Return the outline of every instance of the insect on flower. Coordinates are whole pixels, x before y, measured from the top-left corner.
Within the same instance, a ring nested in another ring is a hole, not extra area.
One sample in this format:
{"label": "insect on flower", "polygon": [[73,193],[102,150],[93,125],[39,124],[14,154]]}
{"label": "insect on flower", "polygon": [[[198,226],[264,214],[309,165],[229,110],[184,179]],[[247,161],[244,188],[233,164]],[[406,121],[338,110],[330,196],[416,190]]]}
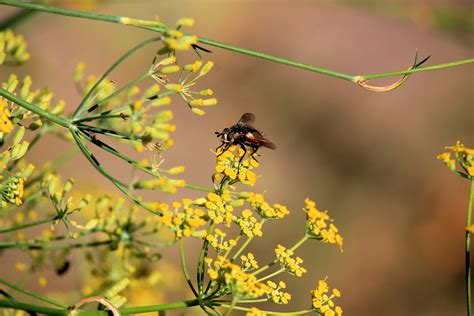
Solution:
{"label": "insect on flower", "polygon": [[222,144],[215,150],[223,149],[218,155],[218,157],[224,153],[231,145],[240,145],[244,152],[239,161],[239,166],[242,161],[249,147],[253,150],[250,155],[253,159],[257,160],[254,155],[261,146],[275,150],[276,149],[276,145],[264,137],[262,133],[252,126],[255,120],[255,115],[252,113],[244,113],[238,122],[230,127],[225,129],[221,132],[215,132],[222,142]]}

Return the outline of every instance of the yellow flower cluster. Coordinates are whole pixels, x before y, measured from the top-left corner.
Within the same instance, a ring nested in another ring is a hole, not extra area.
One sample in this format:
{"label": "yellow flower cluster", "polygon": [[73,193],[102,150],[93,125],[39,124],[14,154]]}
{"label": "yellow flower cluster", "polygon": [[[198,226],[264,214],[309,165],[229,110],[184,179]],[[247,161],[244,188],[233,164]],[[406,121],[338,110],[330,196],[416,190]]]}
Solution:
{"label": "yellow flower cluster", "polygon": [[259,166],[258,162],[249,156],[241,162],[240,169],[239,166],[239,162],[241,158],[245,153],[242,149],[235,146],[231,146],[228,150],[222,153],[220,150],[215,154],[220,155],[217,159],[217,164],[215,168],[217,173],[213,176],[216,181],[221,181],[225,177],[226,177],[234,182],[239,182],[245,185],[254,186],[257,180],[257,175],[251,170]]}
{"label": "yellow flower cluster", "polygon": [[286,288],[286,284],[282,281],[280,281],[277,285],[275,282],[271,281],[267,281],[267,285],[271,288],[271,292],[268,295],[269,299],[270,297],[274,303],[281,304],[288,304],[288,303],[291,299],[291,294],[286,292],[281,291]]}
{"label": "yellow flower cluster", "polygon": [[242,264],[242,269],[245,271],[254,270],[259,268],[258,264],[253,254],[251,253],[246,254],[248,255],[241,255],[240,257]]}
{"label": "yellow flower cluster", "polygon": [[16,204],[18,206],[22,204],[22,199],[24,195],[24,185],[25,179],[21,177],[11,177],[6,182],[2,183],[1,190],[1,195],[2,201],[0,202],[0,206],[5,206],[7,202],[12,204]]}
{"label": "yellow flower cluster", "polygon": [[228,235],[221,230],[217,228],[215,228],[213,232],[215,234],[210,234],[206,236],[206,240],[208,240],[210,245],[215,249],[217,253],[221,253],[223,252],[230,251],[237,243],[235,239],[224,240],[226,239],[224,238]]}
{"label": "yellow flower cluster", "polygon": [[294,253],[291,249],[288,249],[281,245],[278,245],[275,251],[278,261],[283,269],[289,273],[298,277],[302,277],[301,276],[308,271],[303,267],[301,265],[304,260],[299,257],[294,258],[292,257]]}
{"label": "yellow flower cluster", "polygon": [[335,306],[333,299],[341,296],[341,293],[335,287],[329,295],[329,287],[325,279],[319,281],[317,287],[311,291],[312,301],[312,308],[316,311],[324,316],[342,316],[342,308],[339,306]]}
{"label": "yellow flower cluster", "polygon": [[[198,231],[198,228],[203,227],[207,222],[205,219],[206,214],[204,210],[197,208],[191,208],[192,200],[188,199],[183,199],[182,202],[176,202],[172,203],[173,210],[170,210],[169,204],[161,203],[159,209],[162,214],[160,221],[174,233],[177,240],[183,237],[195,236],[201,236],[204,231]],[[182,211],[180,207],[184,207]]]}
{"label": "yellow flower cluster", "polygon": [[186,184],[185,180],[173,179],[162,176],[157,178],[139,181],[134,184],[134,189],[140,189],[159,190],[166,193],[176,193],[178,187],[184,187]]}
{"label": "yellow flower cluster", "polygon": [[437,158],[443,162],[451,171],[456,171],[456,160],[467,174],[470,177],[474,177],[474,149],[465,147],[460,141],[457,141],[456,145],[445,148],[451,150],[455,154],[454,158],[451,157],[451,153],[447,152],[440,154]]}
{"label": "yellow flower cluster", "polygon": [[13,129],[13,124],[11,120],[11,113],[9,109],[8,108],[8,102],[4,99],[0,97],[0,132],[6,134],[10,133]]}
{"label": "yellow flower cluster", "polygon": [[191,49],[192,45],[197,44],[197,40],[198,40],[197,36],[193,35],[186,35],[182,32],[178,30],[179,27],[184,26],[193,26],[194,22],[192,19],[187,18],[183,18],[178,20],[176,29],[169,29],[162,34],[162,39],[169,51],[180,50],[186,50]]}
{"label": "yellow flower cluster", "polygon": [[211,258],[206,258],[206,262],[208,266],[207,272],[211,279],[216,280],[221,277],[226,285],[228,290],[233,293],[235,298],[257,298],[271,293],[271,288],[266,284],[258,281],[256,276],[245,272],[240,266],[232,263],[226,258],[222,256],[217,256],[216,261]]}
{"label": "yellow flower cluster", "polygon": [[252,307],[249,312],[246,313],[246,316],[265,316],[268,315],[264,312],[255,307]]}
{"label": "yellow flower cluster", "polygon": [[205,207],[208,211],[209,218],[213,220],[217,224],[224,223],[228,227],[230,227],[232,220],[232,216],[233,208],[230,204],[232,197],[229,191],[225,190],[220,195],[212,192],[209,193],[206,198],[201,198],[194,201],[194,204]]}
{"label": "yellow flower cluster", "polygon": [[21,64],[27,61],[30,57],[29,53],[26,51],[27,45],[22,35],[15,35],[11,29],[7,29],[0,32],[0,65],[4,63],[7,64]]}
{"label": "yellow flower cluster", "polygon": [[314,238],[325,242],[339,245],[341,251],[342,253],[343,237],[339,233],[337,227],[331,222],[335,221],[328,215],[327,211],[319,211],[316,207],[315,202],[307,198],[305,201],[306,206],[303,210],[306,214],[306,226],[307,234],[310,238]]}
{"label": "yellow flower cluster", "polygon": [[[31,90],[32,84],[32,80],[30,76],[26,76],[21,83],[15,74],[11,74],[6,82],[2,82],[2,87],[11,93],[16,95],[34,105],[55,115],[62,113],[66,104],[64,100],[59,100],[53,107],[52,102],[54,94],[47,88]],[[2,115],[2,121],[10,116],[16,120],[21,121],[21,125],[30,130],[34,130],[43,125],[43,120],[36,114],[22,107],[16,105],[12,103],[10,106],[2,106],[9,109],[9,113],[4,111],[0,115]],[[2,122],[4,126],[9,125],[9,123]],[[50,121],[44,120],[45,123]]]}
{"label": "yellow flower cluster", "polygon": [[263,225],[262,222],[257,222],[257,219],[253,216],[253,212],[249,209],[246,209],[242,211],[241,217],[237,219],[237,222],[240,227],[242,233],[248,237],[252,237],[256,236],[260,237],[263,235],[262,228]]}
{"label": "yellow flower cluster", "polygon": [[284,206],[280,204],[274,204],[271,207],[268,202],[266,202],[262,194],[258,194],[251,192],[248,193],[242,193],[242,197],[248,200],[253,208],[257,211],[260,216],[265,219],[281,219],[289,214],[289,210]]}

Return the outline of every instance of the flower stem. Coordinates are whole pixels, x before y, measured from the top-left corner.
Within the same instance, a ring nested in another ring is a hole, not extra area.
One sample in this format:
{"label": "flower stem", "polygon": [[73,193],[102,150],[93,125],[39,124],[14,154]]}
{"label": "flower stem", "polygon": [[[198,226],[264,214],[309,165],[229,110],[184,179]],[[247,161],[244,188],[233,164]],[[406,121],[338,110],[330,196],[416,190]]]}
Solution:
{"label": "flower stem", "polygon": [[53,216],[48,218],[32,222],[24,224],[14,226],[4,229],[0,230],[0,234],[6,233],[14,231],[28,228],[40,225],[51,222],[57,218],[57,216]]}
{"label": "flower stem", "polygon": [[71,124],[69,120],[63,117],[55,115],[32,104],[22,99],[17,97],[11,93],[7,90],[0,87],[0,96],[4,97],[9,100],[22,107],[42,117],[43,118],[60,125],[69,129]]}
{"label": "flower stem", "polygon": [[189,274],[187,270],[186,263],[184,247],[184,243],[182,237],[179,241],[179,248],[181,263],[183,273],[186,280],[192,291],[197,298],[198,296],[198,294],[195,289],[189,276]]}
{"label": "flower stem", "polygon": [[[471,280],[471,276],[470,253],[470,247],[471,231],[466,230],[466,283],[467,305],[467,315],[472,316],[472,299]],[[467,220],[466,227],[471,226],[472,218],[472,212],[474,196],[474,179],[471,179],[470,184],[470,189],[468,205],[467,214]]]}
{"label": "flower stem", "polygon": [[[44,297],[24,289],[17,286],[3,279],[0,279],[0,284],[2,284],[19,292],[34,298],[41,301],[48,303],[55,306],[63,308],[67,308],[67,305],[57,302],[46,297]],[[0,306],[2,306],[1,303]]]}
{"label": "flower stem", "polygon": [[[343,73],[332,70],[319,67],[288,59],[279,57],[264,53],[248,49],[201,37],[198,42],[238,53],[247,55],[274,62],[330,76],[352,82],[356,84],[361,81],[378,78],[409,74],[413,73],[447,68],[467,64],[474,63],[474,59],[469,59],[442,64],[419,68],[371,75],[365,75],[357,76]],[[119,24],[123,24],[123,17],[71,10],[43,4],[27,3],[16,0],[0,0],[0,4],[4,4],[27,9],[74,17],[110,22]],[[139,25],[127,25],[141,28],[157,32],[164,32],[167,28],[164,26],[147,26],[143,24]]]}

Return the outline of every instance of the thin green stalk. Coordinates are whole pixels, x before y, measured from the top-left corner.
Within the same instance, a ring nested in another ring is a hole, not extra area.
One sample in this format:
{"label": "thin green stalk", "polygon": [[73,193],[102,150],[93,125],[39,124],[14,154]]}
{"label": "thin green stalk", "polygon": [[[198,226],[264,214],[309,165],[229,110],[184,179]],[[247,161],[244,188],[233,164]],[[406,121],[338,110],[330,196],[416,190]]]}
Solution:
{"label": "thin green stalk", "polygon": [[237,251],[232,257],[230,260],[232,262],[238,258],[238,257],[242,252],[248,245],[253,239],[255,237],[254,236],[247,238],[247,239]]}
{"label": "thin green stalk", "polygon": [[306,235],[302,237],[294,246],[290,248],[291,251],[295,251],[298,248],[305,242],[307,241],[309,237]]}
{"label": "thin green stalk", "polygon": [[160,37],[154,37],[139,44],[128,51],[115,62],[96,82],[92,88],[88,92],[74,112],[72,118],[77,119],[84,109],[86,104],[90,97],[97,87],[111,72],[131,55],[145,46],[156,41],[160,40]]}
{"label": "thin green stalk", "polygon": [[[198,42],[204,44],[247,55],[274,62],[306,70],[326,75],[356,83],[364,80],[408,74],[418,72],[440,69],[448,68],[460,65],[474,63],[474,59],[469,59],[442,64],[419,68],[394,72],[389,72],[380,74],[356,76],[343,73],[332,70],[314,66],[300,62],[291,60],[252,50],[201,37]],[[76,11],[42,4],[26,3],[16,0],[0,0],[0,4],[4,4],[33,10],[68,16],[102,21],[123,24],[122,17],[100,14]],[[167,28],[163,26],[149,26],[139,24],[130,26],[137,27],[157,32],[164,32]]]}
{"label": "thin green stalk", "polygon": [[421,67],[407,70],[390,72],[368,75],[364,75],[356,76],[358,80],[362,81],[379,78],[402,75],[410,74],[418,72],[437,70],[442,69],[474,63],[474,59],[467,59],[463,60],[430,66]]}
{"label": "thin green stalk", "polygon": [[[199,255],[197,273],[198,292],[199,294],[203,293],[203,285],[205,269],[205,256],[207,255],[209,242],[207,239],[205,239]],[[213,230],[215,225],[214,221],[212,221],[208,228],[207,233],[208,236]]]}
{"label": "thin green stalk", "polygon": [[103,241],[96,241],[84,243],[67,244],[59,245],[41,245],[35,244],[19,243],[18,241],[10,242],[0,242],[0,249],[7,249],[15,248],[19,249],[38,250],[60,250],[78,248],[84,248],[101,246],[108,245],[113,242],[110,240],[105,240]]}
{"label": "thin green stalk", "polygon": [[184,243],[182,237],[179,241],[179,248],[181,263],[183,273],[188,284],[190,288],[196,297],[198,297],[198,294],[193,285],[186,267],[186,261],[184,247]]}
{"label": "thin green stalk", "polygon": [[[103,99],[95,103],[90,109],[94,108],[95,109],[96,109],[101,105],[107,102],[118,95],[131,87],[136,84],[150,77],[150,73],[146,73],[135,79],[127,83],[126,85],[115,91]],[[95,88],[93,88],[89,91],[91,91]],[[138,45],[142,48],[143,46]],[[87,104],[83,105],[86,106]],[[89,111],[92,112],[92,110]]]}
{"label": "thin green stalk", "polygon": [[[471,276],[470,253],[470,247],[471,231],[466,230],[466,261],[466,283],[467,305],[467,315],[472,316],[472,303]],[[471,179],[470,184],[470,191],[468,204],[467,215],[467,222],[466,227],[470,227],[472,222],[472,212],[474,196],[474,179]]]}
{"label": "thin green stalk", "polygon": [[279,274],[285,271],[284,269],[280,269],[268,275],[257,280],[257,282],[262,282]]}
{"label": "thin green stalk", "polygon": [[64,309],[58,309],[50,308],[38,305],[29,304],[16,301],[14,301],[0,300],[0,307],[8,308],[12,308],[18,310],[22,310],[33,313],[39,313],[49,315],[64,315],[64,316],[68,315],[68,311],[67,307],[64,307]]}
{"label": "thin green stalk", "polygon": [[0,95],[22,107],[48,120],[67,128],[70,128],[71,124],[69,120],[63,117],[52,114],[47,111],[24,100],[15,96],[7,90],[0,87]]}
{"label": "thin green stalk", "polygon": [[64,308],[68,308],[66,307],[68,306],[63,304],[37,294],[17,286],[3,279],[0,279],[0,283],[17,291],[24,294],[36,299],[50,304],[59,307]]}
{"label": "thin green stalk", "polygon": [[14,231],[28,228],[40,225],[51,222],[57,218],[57,216],[53,216],[45,219],[39,220],[24,224],[13,226],[5,229],[1,229],[0,232],[0,234],[6,233]]}
{"label": "thin green stalk", "polygon": [[[305,310],[289,312],[278,312],[262,310],[262,312],[268,315],[289,315],[287,316],[296,315],[301,315],[309,313],[315,313],[319,315],[321,315],[320,314],[310,309],[309,310]],[[238,306],[233,306],[233,309],[241,311],[251,311],[251,308],[247,308]],[[231,306],[232,305],[224,304],[219,304],[218,306],[225,308],[230,308]]]}
{"label": "thin green stalk", "polygon": [[[200,304],[196,298],[192,300],[182,301],[164,304],[146,306],[128,307],[119,309],[120,315],[130,314],[134,314],[154,312],[164,311],[189,307],[197,306]],[[14,301],[0,300],[0,307],[4,307],[44,314],[53,315],[69,315],[70,311],[66,305],[63,309],[58,309],[48,308],[43,306],[30,304]],[[77,310],[74,314],[78,316],[106,316],[108,315],[107,311],[91,311]]]}

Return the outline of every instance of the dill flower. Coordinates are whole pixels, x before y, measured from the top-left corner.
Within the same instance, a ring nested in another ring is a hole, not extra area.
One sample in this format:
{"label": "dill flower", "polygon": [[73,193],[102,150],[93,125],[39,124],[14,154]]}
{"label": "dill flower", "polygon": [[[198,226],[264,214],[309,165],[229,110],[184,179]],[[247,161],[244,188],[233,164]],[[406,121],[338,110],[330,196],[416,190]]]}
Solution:
{"label": "dill flower", "polygon": [[289,210],[284,206],[280,204],[273,204],[272,206],[267,202],[265,200],[263,194],[259,194],[251,192],[245,193],[241,196],[249,201],[251,205],[262,218],[267,219],[281,219],[289,214]]}
{"label": "dill flower", "polygon": [[325,278],[324,280],[320,280],[317,285],[315,289],[311,291],[312,307],[314,311],[325,316],[342,316],[342,308],[339,306],[335,306],[333,299],[341,296],[340,291],[334,288],[330,294],[328,285]]}
{"label": "dill flower", "polygon": [[223,252],[228,251],[234,247],[237,243],[234,239],[225,240],[225,237],[228,235],[221,230],[217,228],[215,228],[213,234],[206,235],[206,240],[210,242],[209,243],[218,253],[222,253]]}
{"label": "dill flower", "polygon": [[331,222],[335,221],[328,215],[327,211],[319,211],[316,207],[315,202],[307,198],[305,201],[306,206],[303,210],[306,214],[306,232],[308,237],[320,240],[327,243],[338,244],[342,253],[343,237],[339,233],[337,227]]}
{"label": "dill flower", "polygon": [[[464,172],[470,177],[474,177],[474,149],[466,147],[458,140],[454,146],[445,147],[446,149],[450,149],[454,154],[454,157],[451,156],[451,152],[446,152],[441,154],[437,156],[437,159],[441,160],[443,164],[444,164],[452,171],[456,171],[456,161],[460,165]],[[465,174],[462,171],[461,174]]]}
{"label": "dill flower", "polygon": [[302,277],[301,276],[308,271],[303,267],[301,265],[304,260],[299,257],[294,258],[292,257],[294,253],[291,249],[288,249],[281,245],[278,245],[275,251],[277,257],[277,261],[278,261],[282,269],[289,273],[298,277]]}
{"label": "dill flower", "polygon": [[257,269],[259,268],[257,261],[256,262],[254,255],[251,253],[246,254],[248,255],[241,255],[240,258],[242,263],[242,267],[244,271],[247,271]]}
{"label": "dill flower", "polygon": [[12,176],[2,183],[0,189],[1,199],[0,206],[4,207],[9,203],[14,204],[18,206],[23,203],[22,199],[24,195],[24,186],[25,178],[17,176]]}
{"label": "dill flower", "polygon": [[224,191],[221,195],[211,192],[205,198],[201,198],[194,201],[195,204],[201,206],[205,207],[207,210],[207,214],[216,224],[223,223],[228,227],[230,227],[232,220],[232,216],[233,208],[230,204],[232,198],[229,191]]}
{"label": "dill flower", "polygon": [[26,51],[27,45],[22,35],[15,35],[11,29],[7,29],[0,32],[0,65],[4,63],[9,64],[21,64],[27,61],[30,57],[29,53]]}
{"label": "dill flower", "polygon": [[169,210],[168,206],[161,205],[160,209],[162,212],[162,216],[160,220],[162,224],[169,228],[175,234],[175,238],[179,239],[183,237],[188,237],[196,234],[200,236],[201,232],[197,230],[206,224],[206,220],[204,218],[206,214],[202,209],[196,208],[192,208],[188,205],[185,205],[184,209],[180,211],[181,203],[174,202],[174,210]]}
{"label": "dill flower", "polygon": [[242,211],[242,213],[241,217],[237,219],[237,223],[240,227],[242,233],[248,237],[252,237],[256,236],[261,237],[263,234],[262,229],[263,225],[261,222],[257,222],[257,220],[253,215],[252,211],[250,209],[246,209]]}
{"label": "dill flower", "polygon": [[280,281],[277,285],[275,282],[271,281],[267,281],[267,285],[271,288],[271,292],[267,295],[274,303],[281,304],[288,304],[288,303],[291,299],[291,294],[283,291],[281,290],[286,288],[286,284],[282,281]]}
{"label": "dill flower", "polygon": [[8,103],[5,98],[0,98],[0,132],[7,134],[11,132],[13,129],[13,124],[11,120],[11,113],[9,109],[8,108]]}

